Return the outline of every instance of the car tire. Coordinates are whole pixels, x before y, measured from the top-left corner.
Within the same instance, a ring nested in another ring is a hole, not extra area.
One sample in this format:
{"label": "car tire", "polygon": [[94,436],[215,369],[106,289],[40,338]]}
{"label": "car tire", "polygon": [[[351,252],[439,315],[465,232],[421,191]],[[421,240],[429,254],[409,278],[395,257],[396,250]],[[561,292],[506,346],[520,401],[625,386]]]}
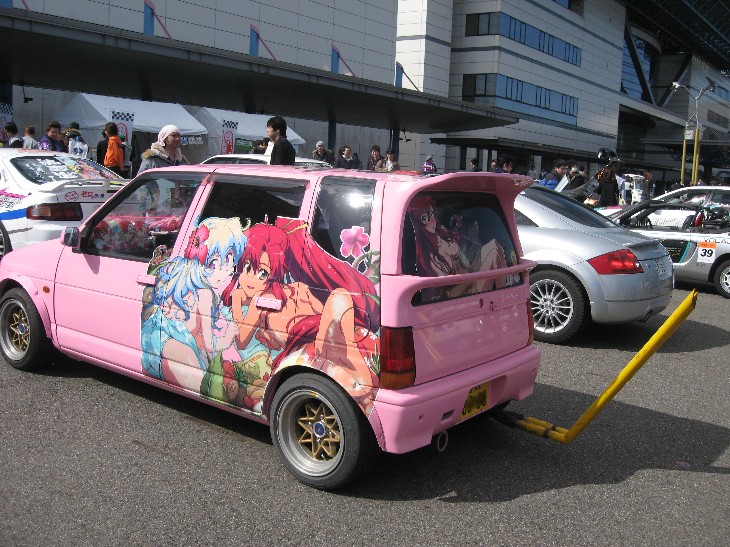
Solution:
{"label": "car tire", "polygon": [[584,318],[586,311],[585,299],[582,291],[577,281],[568,274],[555,270],[540,270],[530,275],[531,303],[535,328],[535,339],[542,342],[559,343],[569,339],[580,331],[584,324]]}
{"label": "car tire", "polygon": [[46,334],[42,321],[33,301],[25,291],[17,287],[8,291],[0,301],[0,354],[7,363],[18,370],[29,371],[37,369],[47,365],[51,357],[53,347]]}
{"label": "car tire", "polygon": [[3,224],[0,222],[0,261],[8,252],[12,251],[12,247],[9,236]]}
{"label": "car tire", "polygon": [[715,271],[714,278],[714,285],[718,293],[725,298],[730,298],[730,260],[726,260],[720,264]]}
{"label": "car tire", "polygon": [[290,473],[304,484],[322,490],[332,490],[343,486],[359,477],[373,465],[379,451],[373,432],[362,411],[342,388],[329,379],[310,373],[300,373],[286,380],[277,391],[272,402],[270,424],[272,440],[280,458]]}

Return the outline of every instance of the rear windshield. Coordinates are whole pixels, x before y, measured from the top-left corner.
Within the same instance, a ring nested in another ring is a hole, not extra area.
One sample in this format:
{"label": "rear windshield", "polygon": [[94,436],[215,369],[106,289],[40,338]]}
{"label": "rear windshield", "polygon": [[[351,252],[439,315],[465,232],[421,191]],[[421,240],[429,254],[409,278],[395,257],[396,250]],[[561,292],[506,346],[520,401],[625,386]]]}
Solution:
{"label": "rear windshield", "polygon": [[[516,249],[498,199],[493,194],[460,192],[423,192],[416,195],[409,205],[403,228],[402,271],[404,275],[415,275],[423,277],[448,276],[505,268],[519,263]],[[450,299],[522,283],[519,276],[508,275],[497,279],[466,283],[456,283],[420,290],[413,299],[414,305]]]}
{"label": "rear windshield", "polygon": [[[555,191],[543,190],[532,187],[525,189],[524,194],[529,199],[546,207],[573,221],[582,225],[594,228],[615,228],[615,225],[605,217],[597,213],[580,203]],[[553,218],[549,219],[545,218],[545,222],[553,221],[552,227],[563,227],[558,220]],[[547,224],[538,222],[537,224],[544,227],[548,227]],[[529,216],[529,215],[524,209],[522,212]]]}
{"label": "rear windshield", "polygon": [[70,156],[25,156],[12,159],[11,163],[26,179],[37,184],[42,184],[47,182],[95,180],[101,179],[122,180],[120,176],[108,169],[88,159]]}

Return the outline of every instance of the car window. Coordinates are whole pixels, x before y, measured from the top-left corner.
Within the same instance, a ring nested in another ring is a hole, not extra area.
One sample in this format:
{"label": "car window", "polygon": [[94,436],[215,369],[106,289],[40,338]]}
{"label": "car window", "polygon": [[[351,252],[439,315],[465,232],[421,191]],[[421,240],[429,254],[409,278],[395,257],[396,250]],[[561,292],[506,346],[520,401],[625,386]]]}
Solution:
{"label": "car window", "polygon": [[[615,225],[609,220],[585,206],[572,199],[555,192],[536,189],[537,188],[527,188],[522,194],[534,202],[538,203],[572,221],[588,227],[597,228],[615,228]],[[522,208],[518,201],[514,206]]]}
{"label": "car window", "polygon": [[212,178],[213,188],[201,213],[201,220],[212,217],[225,218],[238,218],[243,227],[263,222],[274,224],[278,217],[297,218],[300,214],[300,209],[306,187],[307,181],[246,176],[216,175]]}
{"label": "car window", "polygon": [[375,180],[337,177],[325,177],[322,181],[317,199],[311,232],[314,240],[328,253],[340,259],[358,258],[362,251],[362,242],[369,238],[371,231],[371,219],[375,184]]}
{"label": "car window", "polygon": [[709,199],[711,192],[708,190],[703,190],[699,191],[697,190],[689,189],[678,193],[666,200],[666,203],[681,203],[702,204]]}
{"label": "car window", "polygon": [[[401,265],[403,274],[424,277],[447,276],[505,268],[518,263],[516,248],[498,199],[493,194],[458,192],[421,192],[411,200],[403,226]],[[505,276],[501,279],[452,284],[420,290],[413,298],[414,305],[434,302],[487,291],[519,283],[520,279]]]}
{"label": "car window", "polygon": [[538,225],[534,222],[527,216],[521,212],[515,209],[515,218],[517,226],[528,226],[535,227]]}
{"label": "car window", "polygon": [[171,249],[175,243],[180,227],[204,175],[192,175],[176,174],[175,178],[166,178],[160,175],[139,179],[129,186],[103,209],[105,213],[90,226],[86,251],[148,261],[152,258],[154,250],[162,244]]}
{"label": "car window", "polygon": [[28,180],[37,184],[41,184],[49,182],[100,179],[120,180],[121,176],[90,160],[82,158],[69,156],[24,156],[11,159],[11,164]]}

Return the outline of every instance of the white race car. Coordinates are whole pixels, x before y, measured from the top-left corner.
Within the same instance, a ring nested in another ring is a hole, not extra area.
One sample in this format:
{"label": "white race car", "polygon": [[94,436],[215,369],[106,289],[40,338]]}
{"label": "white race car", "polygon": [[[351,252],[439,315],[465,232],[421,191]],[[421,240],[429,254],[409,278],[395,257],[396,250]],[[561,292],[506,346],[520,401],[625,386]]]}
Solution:
{"label": "white race car", "polygon": [[90,160],[59,152],[10,148],[0,148],[0,258],[12,250],[34,243],[57,238],[67,226],[77,226],[113,194],[127,182],[110,170]]}

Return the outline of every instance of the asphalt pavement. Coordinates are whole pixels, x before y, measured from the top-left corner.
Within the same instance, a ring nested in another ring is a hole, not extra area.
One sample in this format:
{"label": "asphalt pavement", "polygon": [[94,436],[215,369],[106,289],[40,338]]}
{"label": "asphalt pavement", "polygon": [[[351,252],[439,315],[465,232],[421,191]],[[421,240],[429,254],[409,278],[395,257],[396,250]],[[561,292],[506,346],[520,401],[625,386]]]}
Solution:
{"label": "asphalt pavement", "polygon": [[[404,455],[382,455],[369,477],[337,493],[320,492],[299,484],[284,470],[273,449],[267,427],[84,363],[61,359],[42,373],[24,373],[0,366],[0,546],[96,545],[646,545],[709,546],[730,544],[730,302],[709,289],[701,289],[696,310],[585,431],[570,445],[559,444],[477,417],[451,430],[448,448],[440,454],[432,446]],[[509,408],[568,428],[616,376],[688,293],[684,286],[675,290],[670,310],[642,324],[596,326],[564,345],[543,344],[543,363],[534,396]]]}

